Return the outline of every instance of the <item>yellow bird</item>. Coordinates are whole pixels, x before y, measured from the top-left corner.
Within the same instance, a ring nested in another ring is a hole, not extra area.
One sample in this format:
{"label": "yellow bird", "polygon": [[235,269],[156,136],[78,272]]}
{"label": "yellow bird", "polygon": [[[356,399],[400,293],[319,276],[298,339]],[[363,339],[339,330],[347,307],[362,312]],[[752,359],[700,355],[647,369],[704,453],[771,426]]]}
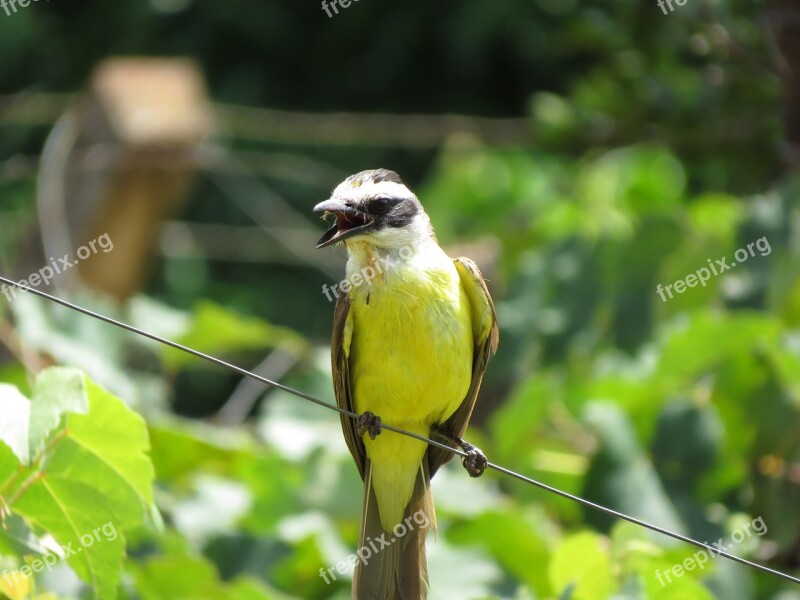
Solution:
{"label": "yellow bird", "polygon": [[463,464],[473,477],[482,474],[487,460],[479,450],[461,439],[468,425],[490,354],[495,352],[499,337],[493,302],[477,266],[467,258],[450,259],[438,245],[431,223],[419,201],[394,171],[379,169],[356,173],[337,186],[330,199],[317,205],[313,211],[336,215],[336,223],[319,239],[318,249],[342,241],[349,252],[345,280],[330,290],[337,296],[332,345],[333,378],[337,405],[360,415],[358,421],[342,416],[344,437],[365,484],[363,510],[352,597],[357,600],[422,600],[427,597],[428,579],[424,545],[428,529],[436,526],[430,478],[453,454],[389,430],[381,432],[381,421],[427,437],[432,435],[460,446],[469,454]]}

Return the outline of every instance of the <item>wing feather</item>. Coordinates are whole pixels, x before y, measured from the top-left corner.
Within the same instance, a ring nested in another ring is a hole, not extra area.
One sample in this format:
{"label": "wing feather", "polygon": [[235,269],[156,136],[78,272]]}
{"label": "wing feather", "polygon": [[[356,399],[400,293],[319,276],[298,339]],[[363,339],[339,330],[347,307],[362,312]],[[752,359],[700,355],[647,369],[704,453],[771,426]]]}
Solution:
{"label": "wing feather", "polygon": [[[350,375],[350,354],[352,335],[352,316],[350,312],[350,302],[347,294],[341,294],[338,298],[335,310],[332,340],[332,366],[334,389],[337,405],[341,408],[355,412]],[[340,415],[341,423],[346,443],[355,461],[362,479],[365,475],[366,465],[366,454],[363,442],[357,435],[355,429],[355,421],[347,415]]]}
{"label": "wing feather", "polygon": [[[457,410],[439,428],[447,437],[463,437],[473,411],[490,355],[495,354],[499,341],[499,331],[495,308],[484,279],[475,263],[467,258],[462,257],[453,259],[470,303],[472,311],[474,348],[471,383],[465,398]],[[443,465],[453,458],[453,454],[432,446],[427,449],[430,477]]]}

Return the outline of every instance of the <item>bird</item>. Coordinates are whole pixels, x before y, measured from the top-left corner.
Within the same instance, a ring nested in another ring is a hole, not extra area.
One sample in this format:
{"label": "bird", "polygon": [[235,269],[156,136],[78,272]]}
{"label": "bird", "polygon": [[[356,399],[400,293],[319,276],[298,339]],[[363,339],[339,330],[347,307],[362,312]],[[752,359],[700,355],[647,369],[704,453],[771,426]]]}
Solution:
{"label": "bird", "polygon": [[329,199],[317,204],[312,211],[336,220],[318,242],[317,249],[344,243],[348,257],[345,279],[332,289],[336,297],[331,356],[336,405],[359,416],[340,415],[344,438],[365,485],[359,540],[352,590],[353,600],[425,600],[429,586],[425,549],[426,533],[437,528],[430,479],[454,454],[408,436],[381,427],[384,422],[428,438],[436,437],[464,450],[463,464],[471,476],[480,476],[489,462],[480,450],[462,439],[473,411],[490,355],[495,354],[500,337],[494,305],[486,284],[476,264],[468,258],[451,259],[438,244],[431,222],[420,202],[396,172],[384,168],[360,171],[336,186]]}

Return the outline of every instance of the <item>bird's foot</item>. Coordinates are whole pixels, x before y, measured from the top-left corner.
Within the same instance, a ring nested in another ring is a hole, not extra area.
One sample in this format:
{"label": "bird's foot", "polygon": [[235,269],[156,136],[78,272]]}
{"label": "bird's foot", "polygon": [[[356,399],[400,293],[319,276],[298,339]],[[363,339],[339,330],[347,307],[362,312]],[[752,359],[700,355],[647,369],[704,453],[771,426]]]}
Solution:
{"label": "bird's foot", "polygon": [[480,449],[460,438],[456,437],[455,441],[468,456],[462,457],[462,464],[471,477],[480,477],[484,472],[488,464],[488,459]]}
{"label": "bird's foot", "polygon": [[369,433],[369,438],[373,440],[382,432],[382,425],[380,417],[371,412],[368,411],[361,414],[356,421],[356,432],[359,438],[362,437],[365,433]]}

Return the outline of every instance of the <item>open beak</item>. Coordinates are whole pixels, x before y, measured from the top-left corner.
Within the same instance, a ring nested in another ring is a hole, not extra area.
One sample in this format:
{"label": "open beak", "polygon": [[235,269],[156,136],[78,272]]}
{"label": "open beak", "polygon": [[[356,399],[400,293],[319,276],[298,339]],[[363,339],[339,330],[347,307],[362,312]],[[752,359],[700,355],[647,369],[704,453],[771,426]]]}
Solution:
{"label": "open beak", "polygon": [[323,218],[330,214],[334,214],[336,218],[336,222],[320,239],[315,248],[322,248],[334,243],[344,240],[368,228],[373,222],[366,214],[352,207],[345,206],[341,201],[330,199],[320,203],[314,207],[313,212],[317,213],[322,212]]}

